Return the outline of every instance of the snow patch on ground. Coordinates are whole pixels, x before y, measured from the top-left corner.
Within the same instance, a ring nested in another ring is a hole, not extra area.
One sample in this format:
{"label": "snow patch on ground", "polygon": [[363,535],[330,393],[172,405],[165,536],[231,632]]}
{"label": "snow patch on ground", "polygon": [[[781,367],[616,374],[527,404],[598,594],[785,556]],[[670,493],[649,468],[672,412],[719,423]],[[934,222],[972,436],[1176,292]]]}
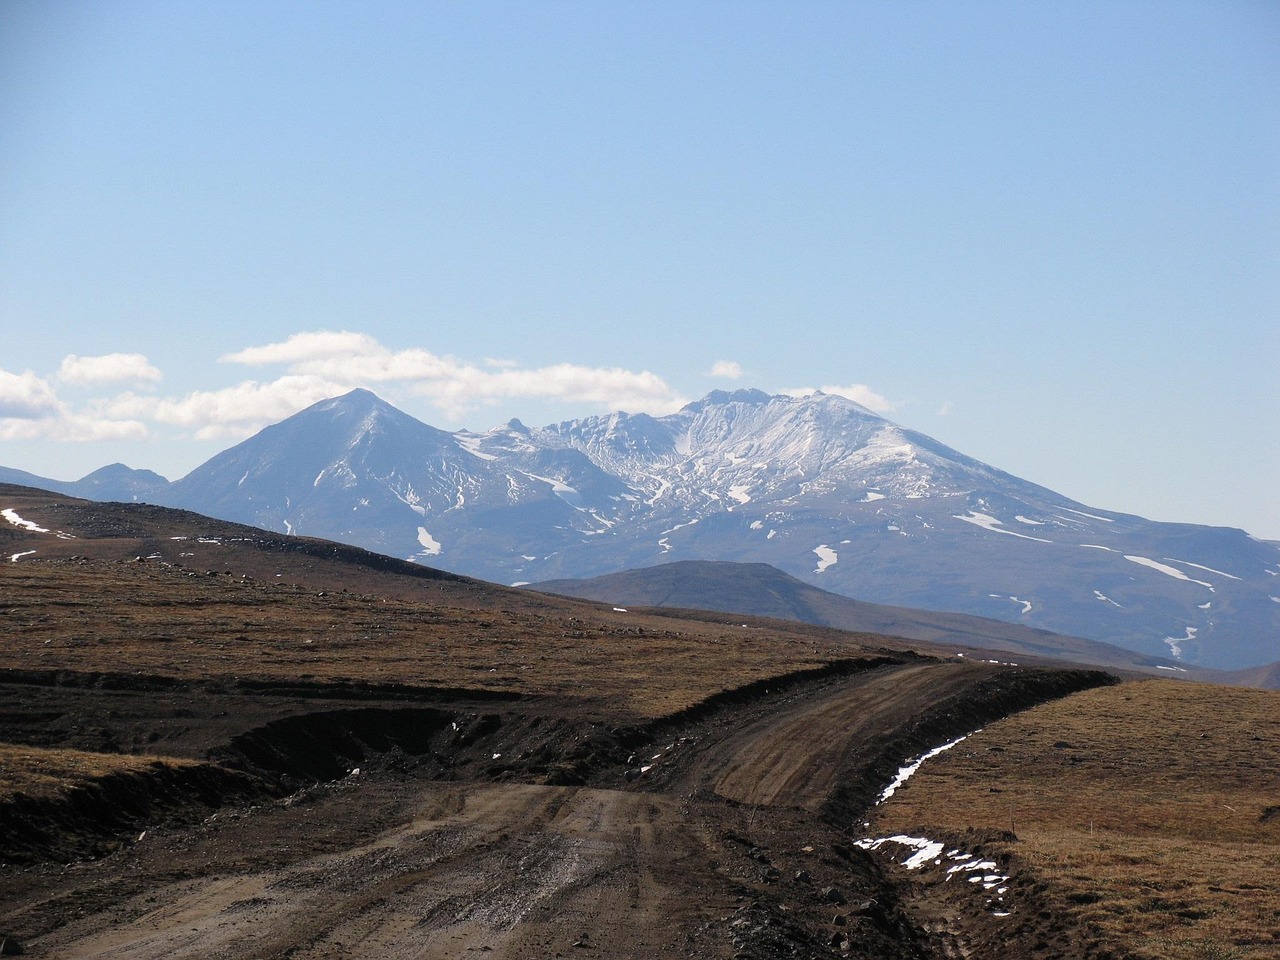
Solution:
{"label": "snow patch on ground", "polygon": [[735,484],[728,489],[728,496],[732,499],[736,500],[739,504],[745,504],[751,501],[750,495],[746,492],[750,486],[749,484]]}
{"label": "snow patch on ground", "polygon": [[47,533],[51,532],[46,528],[44,528],[33,522],[24,519],[20,516],[11,508],[7,508],[0,512],[0,513],[9,523],[31,532]]}
{"label": "snow patch on ground", "polygon": [[1093,592],[1095,597],[1100,600],[1119,608],[1123,609],[1122,605],[1121,605],[1112,599],[1106,596],[1096,589]]}
{"label": "snow patch on ground", "polygon": [[855,845],[865,850],[879,850],[886,842],[908,847],[916,851],[901,863],[909,870],[919,869],[928,864],[940,861],[945,847],[944,843],[923,838],[917,838],[899,834],[889,837],[876,839],[866,838],[856,841]]}
{"label": "snow patch on ground", "polygon": [[1015,520],[1024,524],[1038,526],[1046,524],[1042,521],[1034,520],[1021,515],[1016,515]]}
{"label": "snow patch on ground", "polygon": [[875,802],[877,806],[890,798],[896,791],[902,785],[915,774],[924,762],[954,747],[974,734],[970,733],[935,748],[901,766],[894,779],[881,793]]}
{"label": "snow patch on ground", "polygon": [[1079,546],[1083,548],[1102,550],[1108,552],[1120,552],[1109,547],[1093,544],[1080,544]]}
{"label": "snow patch on ground", "polygon": [[1001,529],[1003,522],[992,516],[971,509],[968,515],[953,515],[954,518],[971,524],[992,532],[1043,543],[1052,543],[1052,541],[1017,533],[1013,531]]}
{"label": "snow patch on ground", "polygon": [[757,520],[750,523],[750,529],[757,531],[762,530],[764,526],[762,521]]}
{"label": "snow patch on ground", "polygon": [[865,496],[860,502],[868,503],[886,499],[886,495],[872,491],[868,491]]}
{"label": "snow patch on ground", "polygon": [[1158,562],[1149,558],[1132,555],[1124,555],[1126,560],[1142,565],[1173,578],[1199,584],[1213,590],[1213,585],[1207,582],[1193,579],[1180,570]]}
{"label": "snow patch on ground", "polygon": [[38,551],[34,550],[28,550],[11,555],[10,562],[17,562],[22,557],[34,554]]}
{"label": "snow patch on ground", "polygon": [[814,548],[812,552],[818,556],[819,561],[814,571],[816,573],[822,573],[829,567],[838,562],[838,553],[825,543]]}
{"label": "snow patch on ground", "polygon": [[419,555],[426,556],[437,556],[441,554],[442,550],[442,546],[439,542],[435,540],[425,528],[421,526],[417,528],[417,539],[419,543],[423,548]]}

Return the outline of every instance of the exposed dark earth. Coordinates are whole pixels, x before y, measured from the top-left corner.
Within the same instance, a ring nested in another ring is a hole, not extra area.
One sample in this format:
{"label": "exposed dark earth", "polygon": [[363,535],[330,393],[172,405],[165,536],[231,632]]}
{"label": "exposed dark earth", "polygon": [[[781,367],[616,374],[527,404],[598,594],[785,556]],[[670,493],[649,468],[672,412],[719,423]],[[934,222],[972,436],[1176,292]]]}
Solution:
{"label": "exposed dark earth", "polygon": [[184,686],[137,690],[22,683],[4,685],[8,738],[86,747],[141,738],[164,744],[165,753],[217,756],[180,777],[161,771],[123,776],[55,803],[5,805],[2,841],[10,864],[0,877],[8,930],[32,955],[64,957],[453,957],[466,955],[646,957],[945,956],[949,944],[996,938],[1003,956],[1088,955],[1066,932],[1037,922],[1032,891],[1017,924],[985,917],[977,928],[940,932],[936,917],[946,904],[920,902],[857,846],[858,818],[904,757],[942,738],[974,728],[1010,710],[1108,680],[1098,673],[981,667],[914,658],[795,680],[629,729],[571,717],[547,703],[507,705],[474,698],[430,703],[330,702]]}

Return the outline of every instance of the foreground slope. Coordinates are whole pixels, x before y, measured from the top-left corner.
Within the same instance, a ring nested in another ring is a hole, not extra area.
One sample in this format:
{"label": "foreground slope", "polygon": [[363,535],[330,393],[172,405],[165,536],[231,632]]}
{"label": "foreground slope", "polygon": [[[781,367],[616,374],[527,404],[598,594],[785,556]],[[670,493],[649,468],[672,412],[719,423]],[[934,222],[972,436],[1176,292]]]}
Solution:
{"label": "foreground slope", "polygon": [[[982,836],[984,868],[961,870],[961,877],[1001,875],[993,889],[979,891],[953,882],[959,858],[923,856],[914,870],[897,869],[944,898],[936,915],[963,947],[974,950],[991,935],[984,917],[994,910],[1015,931],[1030,919],[1006,898],[1037,883],[1052,889],[1050,909],[1064,926],[1087,929],[1134,957],[1185,960],[1216,957],[1262,960],[1280,953],[1280,736],[1280,693],[1150,681],[1088,691],[995,723],[922,766],[918,774],[875,811],[866,830],[872,838],[900,835],[933,838],[950,845]],[[880,845],[882,856],[900,863],[917,852],[915,848],[891,842]]]}

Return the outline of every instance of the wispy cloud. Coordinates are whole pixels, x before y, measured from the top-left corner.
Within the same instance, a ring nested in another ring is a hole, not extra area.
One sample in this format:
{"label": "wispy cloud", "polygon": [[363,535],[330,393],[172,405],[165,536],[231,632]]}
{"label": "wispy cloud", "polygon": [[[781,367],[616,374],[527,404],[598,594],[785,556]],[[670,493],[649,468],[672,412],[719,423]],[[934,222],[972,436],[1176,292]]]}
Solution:
{"label": "wispy cloud", "polygon": [[58,374],[58,379],[66,383],[80,385],[101,385],[115,383],[142,382],[157,382],[162,379],[161,371],[149,362],[146,356],[138,353],[114,353],[100,356],[82,357],[72,354],[63,359]]}
{"label": "wispy cloud", "polygon": [[937,411],[937,415],[942,416],[950,415],[954,409],[954,403],[949,400],[943,402]]}
{"label": "wispy cloud", "polygon": [[178,399],[126,393],[104,402],[103,409],[115,417],[136,417],[191,430],[196,439],[205,440],[241,438],[269,424],[285,418],[312,404],[345,391],[344,387],[320,377],[287,375],[266,383],[246,381],[218,390],[192,392]]}
{"label": "wispy cloud", "polygon": [[617,367],[593,367],[567,363],[528,368],[509,360],[475,363],[417,348],[391,350],[365,334],[321,331],[296,334],[279,343],[250,348],[222,356],[221,361],[255,366],[283,364],[294,378],[308,378],[334,385],[336,392],[362,385],[392,383],[402,385],[414,394],[426,398],[454,419],[474,410],[503,400],[525,398],[587,404],[605,409],[668,413],[688,401],[656,374]]}
{"label": "wispy cloud", "polygon": [[825,386],[818,388],[806,387],[786,389],[781,392],[794,396],[805,396],[818,392],[842,396],[878,413],[889,412],[896,408],[894,403],[865,384],[852,384],[845,386]]}
{"label": "wispy cloud", "polygon": [[727,379],[736,380],[742,378],[746,373],[738,362],[730,360],[720,360],[715,362],[707,373],[707,376],[719,379]]}

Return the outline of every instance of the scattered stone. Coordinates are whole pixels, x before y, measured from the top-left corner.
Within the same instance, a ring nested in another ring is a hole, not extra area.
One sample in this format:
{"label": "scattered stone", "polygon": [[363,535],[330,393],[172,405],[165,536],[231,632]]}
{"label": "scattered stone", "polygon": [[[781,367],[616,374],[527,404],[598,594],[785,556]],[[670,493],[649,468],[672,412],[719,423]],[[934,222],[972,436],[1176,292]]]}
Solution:
{"label": "scattered stone", "polygon": [[847,901],[842,892],[837,888],[833,886],[825,887],[820,893],[826,902],[839,905],[844,905]]}

